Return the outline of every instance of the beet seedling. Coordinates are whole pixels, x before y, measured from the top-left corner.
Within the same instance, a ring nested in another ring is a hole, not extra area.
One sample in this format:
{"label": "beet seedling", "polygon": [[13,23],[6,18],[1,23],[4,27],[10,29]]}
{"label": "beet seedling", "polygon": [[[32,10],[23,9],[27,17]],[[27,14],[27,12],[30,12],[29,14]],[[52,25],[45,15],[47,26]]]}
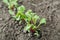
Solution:
{"label": "beet seedling", "polygon": [[44,18],[43,17],[40,21],[38,26],[36,27],[39,28],[39,26],[43,25],[41,24],[46,24],[46,19]]}
{"label": "beet seedling", "polygon": [[26,17],[24,13],[25,9],[26,8],[22,5],[18,7],[17,8],[17,14],[15,16],[16,20],[21,20],[26,18],[24,17]]}
{"label": "beet seedling", "polygon": [[33,15],[32,10],[26,10],[28,11],[24,14],[26,15],[25,21],[28,23],[32,20],[32,16],[34,16],[34,13]]}
{"label": "beet seedling", "polygon": [[[40,21],[39,25],[37,27],[36,24],[29,24],[29,26],[27,26],[28,24],[25,26],[24,31],[26,32],[28,32],[26,31],[31,32],[38,37],[42,35],[39,34],[39,31],[36,31],[40,29],[39,28],[42,24],[46,24],[46,19],[44,18],[43,17]],[[32,16],[32,18],[33,18],[33,17]],[[36,20],[36,19],[35,18],[35,20]],[[37,18],[37,20],[38,20],[38,19]]]}
{"label": "beet seedling", "polygon": [[[27,24],[24,29],[25,32],[28,32],[26,31],[34,33],[34,35],[38,36],[36,37],[40,36],[38,31],[36,31],[40,29],[38,28],[42,25],[40,24],[46,24],[46,19],[44,18],[39,18],[38,14],[37,16],[36,13],[33,13],[32,10],[29,10],[24,14],[28,17],[26,18],[25,19],[27,23]],[[40,21],[37,27],[36,24],[37,20],[41,20]],[[32,22],[32,23],[29,22],[33,21]]]}
{"label": "beet seedling", "polygon": [[17,1],[18,0],[3,0],[3,2],[7,4],[9,9],[13,9],[15,5],[16,8],[18,6]]}
{"label": "beet seedling", "polygon": [[[46,24],[46,19],[44,18],[40,18],[37,14],[36,16],[36,12],[35,14],[32,10],[27,10],[25,13],[26,8],[25,10],[25,6],[21,5],[21,6],[18,5],[17,0],[4,0],[2,1],[8,5],[10,15],[12,15],[12,17],[16,20],[20,22],[23,22],[23,19],[26,23],[26,26],[25,26],[23,31],[26,32],[28,31],[30,33],[31,31],[32,34],[37,36],[38,38],[40,35],[40,31],[38,31],[40,26],[43,24]],[[17,10],[16,15],[15,12],[11,9],[13,9],[16,8]],[[37,24],[36,24],[38,19],[39,20],[40,20],[37,26]]]}
{"label": "beet seedling", "polygon": [[14,8],[18,6],[17,1],[18,0],[3,0],[4,3],[7,4],[9,11],[8,9],[10,16],[11,14],[13,18],[15,14],[15,12],[13,10]]}

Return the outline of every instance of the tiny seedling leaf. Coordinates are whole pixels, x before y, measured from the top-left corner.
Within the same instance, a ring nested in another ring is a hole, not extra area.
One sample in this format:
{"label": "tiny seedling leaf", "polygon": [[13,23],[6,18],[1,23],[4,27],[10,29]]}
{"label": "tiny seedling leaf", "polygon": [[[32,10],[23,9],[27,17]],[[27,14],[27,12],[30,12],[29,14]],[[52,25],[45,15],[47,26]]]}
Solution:
{"label": "tiny seedling leaf", "polygon": [[32,24],[27,24],[24,29],[24,31],[27,31],[31,28]]}
{"label": "tiny seedling leaf", "polygon": [[25,11],[25,7],[22,5],[17,8],[18,12],[23,13]]}
{"label": "tiny seedling leaf", "polygon": [[39,18],[40,17],[36,15],[32,17],[32,18],[34,22],[35,25],[36,23],[36,22]]}
{"label": "tiny seedling leaf", "polygon": [[16,20],[20,20],[20,14],[16,19]]}
{"label": "tiny seedling leaf", "polygon": [[8,0],[3,0],[3,2],[7,4],[8,6],[9,4]]}
{"label": "tiny seedling leaf", "polygon": [[46,24],[46,20],[47,19],[43,18],[40,20],[40,24]]}
{"label": "tiny seedling leaf", "polygon": [[17,6],[18,4],[17,5],[17,0],[9,0],[10,5],[14,5]]}
{"label": "tiny seedling leaf", "polygon": [[9,14],[11,15],[15,15],[13,11],[11,10],[9,10]]}
{"label": "tiny seedling leaf", "polygon": [[25,14],[27,17],[31,17],[32,10],[28,10]]}

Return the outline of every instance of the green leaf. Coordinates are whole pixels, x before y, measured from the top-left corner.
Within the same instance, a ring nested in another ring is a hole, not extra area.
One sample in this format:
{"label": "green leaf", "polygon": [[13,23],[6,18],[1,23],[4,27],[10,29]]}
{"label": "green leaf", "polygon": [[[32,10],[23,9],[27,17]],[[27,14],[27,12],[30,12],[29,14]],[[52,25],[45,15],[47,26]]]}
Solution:
{"label": "green leaf", "polygon": [[17,0],[9,0],[10,5],[14,5],[17,6],[18,4],[17,5]]}
{"label": "green leaf", "polygon": [[32,17],[32,19],[34,22],[35,25],[36,23],[36,22],[39,18],[40,17],[36,15]]}
{"label": "green leaf", "polygon": [[7,4],[8,6],[9,4],[8,0],[3,0],[3,2]]}
{"label": "green leaf", "polygon": [[31,20],[31,17],[26,17],[25,20],[28,24]]}
{"label": "green leaf", "polygon": [[20,14],[16,19],[16,20],[20,20]]}
{"label": "green leaf", "polygon": [[33,18],[36,14],[37,13],[31,13],[31,15]]}
{"label": "green leaf", "polygon": [[18,12],[17,11],[16,18],[17,19],[21,19],[19,20],[24,19],[25,19],[26,16],[22,13]]}
{"label": "green leaf", "polygon": [[11,4],[15,4],[16,6],[17,0],[9,0],[10,5]]}
{"label": "green leaf", "polygon": [[18,12],[23,13],[25,11],[25,7],[22,5],[17,8]]}
{"label": "green leaf", "polygon": [[17,20],[20,20],[20,16],[21,18],[20,13],[17,13],[15,16],[16,21]]}
{"label": "green leaf", "polygon": [[32,10],[28,10],[25,14],[27,17],[31,17]]}
{"label": "green leaf", "polygon": [[32,17],[32,10],[28,10],[25,14],[26,16],[25,20],[26,22],[30,22]]}
{"label": "green leaf", "polygon": [[9,10],[9,14],[11,15],[15,15],[13,11],[11,10]]}
{"label": "green leaf", "polygon": [[46,24],[46,20],[47,19],[43,18],[40,20],[40,24]]}
{"label": "green leaf", "polygon": [[9,0],[9,2],[17,2],[19,0]]}
{"label": "green leaf", "polygon": [[27,31],[31,28],[32,24],[27,24],[24,29],[24,31]]}
{"label": "green leaf", "polygon": [[16,8],[18,6],[17,1],[19,0],[4,0],[2,1],[8,5],[8,9],[9,8],[14,5],[15,5]]}

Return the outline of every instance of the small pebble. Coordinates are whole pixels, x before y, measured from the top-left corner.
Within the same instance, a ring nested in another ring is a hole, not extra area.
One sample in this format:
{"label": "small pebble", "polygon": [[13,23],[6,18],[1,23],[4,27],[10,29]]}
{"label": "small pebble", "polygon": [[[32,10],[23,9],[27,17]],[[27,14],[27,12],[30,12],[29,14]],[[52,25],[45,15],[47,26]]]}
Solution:
{"label": "small pebble", "polygon": [[60,33],[57,34],[60,35]]}
{"label": "small pebble", "polygon": [[2,19],[4,18],[0,18],[0,21],[4,20]]}
{"label": "small pebble", "polygon": [[31,33],[28,33],[29,38],[31,35],[32,37]]}

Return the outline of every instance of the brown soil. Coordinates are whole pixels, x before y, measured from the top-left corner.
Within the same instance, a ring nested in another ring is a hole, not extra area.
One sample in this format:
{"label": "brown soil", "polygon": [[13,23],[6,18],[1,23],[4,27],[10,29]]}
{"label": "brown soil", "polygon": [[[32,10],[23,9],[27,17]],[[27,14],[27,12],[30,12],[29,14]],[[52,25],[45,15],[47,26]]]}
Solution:
{"label": "brown soil", "polygon": [[[40,39],[33,37],[31,37],[26,34],[25,35],[22,31],[24,26],[23,22],[20,26],[19,24],[16,20],[15,22],[13,18],[12,19],[8,12],[8,10],[5,4],[3,4],[1,0],[0,1],[0,40],[60,40],[60,0],[24,0],[21,2],[19,3],[22,4],[26,7],[27,11],[28,9],[32,9],[33,11],[34,12],[38,14],[36,15],[40,15],[38,16],[43,17],[47,19],[47,25],[46,26],[42,26],[41,28],[42,32],[42,37]],[[22,26],[21,27],[21,25],[22,25]]]}

